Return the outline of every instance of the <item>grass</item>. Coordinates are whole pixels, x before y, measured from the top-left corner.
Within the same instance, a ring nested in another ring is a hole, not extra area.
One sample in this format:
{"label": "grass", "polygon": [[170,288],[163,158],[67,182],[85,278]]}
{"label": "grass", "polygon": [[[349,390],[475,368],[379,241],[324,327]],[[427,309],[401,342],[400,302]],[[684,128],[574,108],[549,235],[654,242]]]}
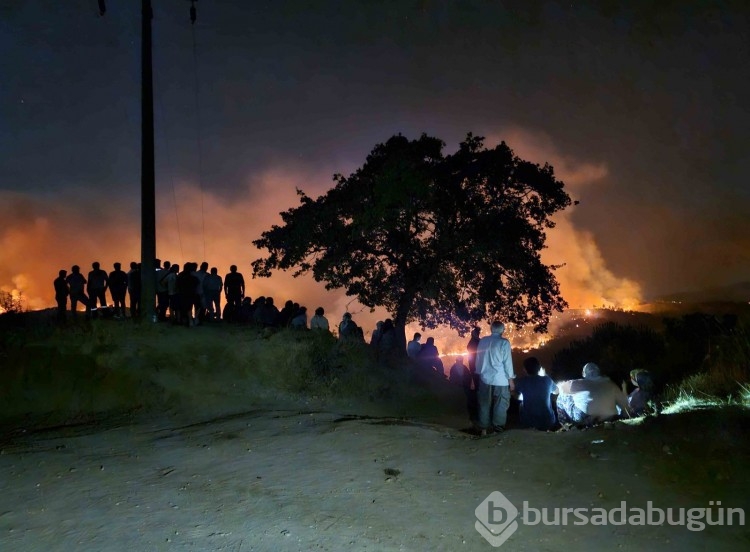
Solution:
{"label": "grass", "polygon": [[[160,412],[217,415],[261,407],[269,408],[290,407],[310,409],[328,409],[359,414],[440,419],[465,413],[465,399],[461,390],[435,378],[414,378],[412,367],[405,359],[392,366],[377,363],[366,344],[340,345],[331,334],[289,331],[269,332],[246,326],[209,325],[191,329],[163,324],[134,324],[128,321],[100,320],[72,323],[62,329],[54,324],[54,310],[28,313],[11,313],[0,316],[0,363],[4,384],[0,389],[0,421],[44,418],[52,422],[93,418],[116,412]],[[743,325],[715,344],[711,360],[702,370],[666,386],[658,411],[666,414],[730,406],[750,406],[750,341]]]}
{"label": "grass", "polygon": [[736,329],[726,336],[716,345],[714,356],[707,361],[707,369],[686,377],[680,382],[666,387],[663,399],[665,403],[664,413],[673,413],[705,408],[725,406],[741,406],[750,407],[750,339],[744,325],[739,325]]}
{"label": "grass", "polygon": [[213,416],[262,408],[330,409],[372,415],[436,417],[446,408],[441,402],[445,396],[462,399],[461,391],[441,382],[414,382],[408,364],[389,366],[378,364],[365,344],[341,346],[330,333],[291,331],[267,332],[249,326],[209,325],[189,329],[168,324],[134,324],[128,321],[96,320],[59,328],[50,323],[51,313],[32,324],[14,324],[13,332],[4,332],[0,347],[4,385],[0,390],[0,420],[6,424],[31,423],[59,424],[121,413],[166,413]]}

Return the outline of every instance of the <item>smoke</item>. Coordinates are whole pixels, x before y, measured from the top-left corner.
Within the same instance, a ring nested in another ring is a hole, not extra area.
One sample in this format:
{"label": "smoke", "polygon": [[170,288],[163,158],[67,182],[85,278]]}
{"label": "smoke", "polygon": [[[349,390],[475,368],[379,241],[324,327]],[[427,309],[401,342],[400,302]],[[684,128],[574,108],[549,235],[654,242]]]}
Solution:
{"label": "smoke", "polygon": [[[542,260],[549,265],[561,265],[556,272],[562,295],[572,308],[586,308],[594,306],[631,309],[641,302],[642,293],[640,284],[627,278],[615,276],[607,266],[593,234],[576,227],[573,221],[575,205],[554,216],[556,227],[548,232],[547,249],[542,252]],[[502,132],[501,137],[495,136],[488,137],[485,144],[490,147],[504,140],[519,158],[540,164],[548,163],[554,168],[556,177],[565,183],[568,192],[575,201],[586,195],[586,189],[602,182],[609,176],[606,164],[573,159],[562,154],[545,133],[534,133],[518,128],[509,128]]]}
{"label": "smoke", "polygon": [[[331,186],[331,173],[295,167],[278,167],[247,178],[231,195],[214,193],[192,181],[178,181],[167,189],[160,189],[157,199],[157,257],[178,264],[206,261],[223,275],[234,263],[245,276],[248,296],[273,296],[278,305],[290,299],[308,307],[309,312],[322,305],[334,327],[344,312],[351,312],[368,334],[387,314],[379,310],[372,312],[340,291],[330,292],[310,277],[294,278],[289,273],[277,272],[269,279],[252,279],[250,262],[262,254],[251,244],[263,231],[280,222],[279,212],[299,204],[295,189],[303,189],[313,197]],[[28,309],[39,309],[54,306],[53,281],[59,269],[78,264],[85,275],[94,261],[99,261],[105,270],[112,270],[113,263],[119,261],[126,267],[140,256],[140,220],[138,206],[100,188],[70,191],[64,196],[49,197],[0,192],[0,214],[6,222],[0,234],[0,290],[22,297]],[[595,306],[632,307],[640,301],[641,292],[638,283],[617,276],[608,269],[593,235],[574,226],[571,208],[555,217],[556,227],[548,233],[548,249],[543,252],[543,259],[547,264],[564,265],[556,271],[563,295],[573,309]],[[574,198],[585,195],[586,189],[608,178],[606,165],[571,159],[562,155],[547,136],[510,128],[501,136],[520,157],[539,163],[549,162]],[[451,331],[434,332],[448,343]],[[489,137],[486,145],[493,146],[500,139]],[[409,327],[408,332],[418,331],[417,327]]]}
{"label": "smoke", "polygon": [[[306,306],[310,312],[319,306],[334,314],[333,325],[345,310],[356,313],[364,312],[363,307],[342,293],[326,292],[324,285],[309,278],[293,278],[289,273],[277,272],[270,278],[253,279],[250,262],[262,254],[251,244],[263,231],[281,222],[279,212],[298,204],[296,189],[302,188],[311,193],[332,178],[330,174],[311,173],[298,169],[273,169],[250,178],[230,196],[211,193],[194,182],[175,182],[173,189],[164,190],[157,196],[157,257],[183,266],[188,261],[206,261],[223,275],[233,263],[245,277],[248,293],[253,299],[261,295],[273,297],[278,304],[290,299]],[[114,262],[121,262],[124,267],[140,259],[140,220],[138,207],[113,196],[111,192],[95,192],[79,190],[64,197],[48,198],[0,191],[0,214],[6,223],[0,231],[0,290],[22,299],[25,307],[33,310],[51,307],[54,303],[53,281],[60,270],[78,264],[85,275],[90,270],[92,262],[98,261],[105,270],[112,271]]]}

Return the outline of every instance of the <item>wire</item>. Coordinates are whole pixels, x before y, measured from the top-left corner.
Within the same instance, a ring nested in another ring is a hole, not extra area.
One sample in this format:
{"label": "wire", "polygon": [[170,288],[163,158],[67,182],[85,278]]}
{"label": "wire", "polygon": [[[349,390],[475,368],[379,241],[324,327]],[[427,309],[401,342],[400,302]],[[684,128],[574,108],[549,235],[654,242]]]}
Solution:
{"label": "wire", "polygon": [[[197,50],[197,44],[195,32],[195,25],[193,24],[191,27],[193,53],[194,73],[195,105],[198,151],[198,172],[201,203],[202,232],[203,240],[203,258],[206,259],[206,239],[203,184],[203,159],[202,150],[203,152],[201,125],[201,115],[199,97],[199,84],[198,73]],[[195,19],[194,6],[191,6],[191,21],[194,23]]]}
{"label": "wire", "polygon": [[[184,261],[184,254],[181,236],[181,231],[179,217],[179,208],[178,204],[173,166],[170,150],[170,143],[166,132],[163,132],[162,137],[165,143],[166,163],[170,177],[172,192],[172,196],[174,204],[174,209],[180,254],[180,258]],[[159,88],[156,88],[156,98],[159,105],[159,113],[165,113],[162,100]],[[158,126],[164,128],[164,124]]]}

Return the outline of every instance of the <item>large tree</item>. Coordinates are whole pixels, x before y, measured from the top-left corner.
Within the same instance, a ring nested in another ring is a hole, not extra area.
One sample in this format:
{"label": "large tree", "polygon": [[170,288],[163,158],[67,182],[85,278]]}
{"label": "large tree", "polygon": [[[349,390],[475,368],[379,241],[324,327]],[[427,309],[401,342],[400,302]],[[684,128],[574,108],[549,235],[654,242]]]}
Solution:
{"label": "large tree", "polygon": [[444,156],[442,140],[424,135],[412,142],[400,134],[375,147],[362,167],[348,177],[334,175],[335,187],[314,200],[298,189],[300,205],[281,213],[283,224],[273,226],[252,243],[269,254],[252,262],[255,276],[269,277],[274,269],[294,269],[294,277],[311,271],[315,280],[325,282],[327,289],[343,288],[367,307],[384,307],[392,317],[401,341],[405,343],[405,325],[413,321],[428,329],[446,323],[462,333],[479,321],[497,317],[519,325],[532,325],[536,331],[545,331],[551,314],[567,306],[560,294],[553,266],[543,265],[539,254],[545,246],[545,230],[554,226],[550,216],[570,205],[570,198],[548,164],[541,166],[518,158],[504,142],[491,150],[484,147],[483,138],[468,135],[455,154]]}

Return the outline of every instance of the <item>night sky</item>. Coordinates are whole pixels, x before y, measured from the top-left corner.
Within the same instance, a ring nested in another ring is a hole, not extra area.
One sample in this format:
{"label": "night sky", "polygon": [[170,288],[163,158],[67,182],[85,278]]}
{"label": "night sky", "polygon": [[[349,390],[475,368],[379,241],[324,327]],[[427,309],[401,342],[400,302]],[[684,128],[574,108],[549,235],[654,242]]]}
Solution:
{"label": "night sky", "polygon": [[[250,242],[296,202],[295,187],[315,197],[333,186],[332,174],[355,171],[375,145],[400,132],[413,139],[424,132],[443,139],[450,154],[468,131],[485,136],[490,147],[504,139],[519,156],[539,163],[550,162],[578,205],[558,216],[544,259],[567,265],[557,273],[570,306],[629,305],[663,294],[725,285],[750,279],[750,200],[748,143],[750,83],[750,5],[745,2],[681,2],[315,1],[199,0],[196,25],[189,24],[189,0],[154,0],[154,49],[158,257],[180,263],[206,260],[224,274],[233,262],[250,278],[250,261],[258,256]],[[100,18],[96,0],[0,0],[0,289],[21,291],[32,309],[54,304],[52,282],[59,270],[78,263],[86,273],[95,259],[108,271],[115,260],[127,265],[140,257],[140,1],[107,0],[107,14]],[[337,322],[348,301],[339,294],[324,294],[322,285],[281,276],[248,282],[248,294],[298,300],[312,309],[321,303]]]}

